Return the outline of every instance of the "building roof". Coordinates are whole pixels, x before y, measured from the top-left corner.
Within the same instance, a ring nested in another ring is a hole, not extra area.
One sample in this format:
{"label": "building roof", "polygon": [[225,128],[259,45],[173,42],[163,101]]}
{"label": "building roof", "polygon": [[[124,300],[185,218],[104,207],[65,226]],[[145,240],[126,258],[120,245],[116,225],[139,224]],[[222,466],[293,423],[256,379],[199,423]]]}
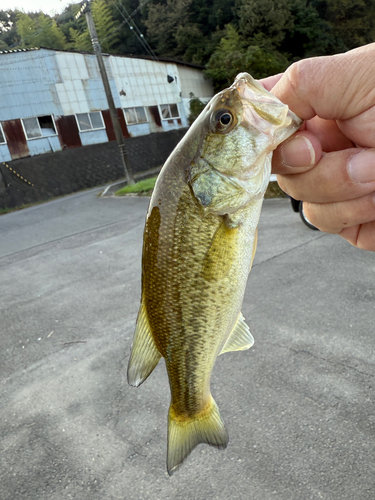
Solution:
{"label": "building roof", "polygon": [[[158,57],[156,60],[150,56],[145,55],[123,54],[106,53],[102,53],[103,56],[111,56],[128,58],[152,60],[156,62],[173,63],[201,70],[205,68],[200,65],[188,62],[181,61],[177,59],[172,58]],[[20,52],[24,53],[24,52],[40,50],[40,49],[53,51],[56,52],[61,52],[74,53],[94,55],[94,53],[89,51],[73,50],[57,49],[53,49],[41,46],[41,47],[28,48],[16,49],[4,50],[0,51],[0,54],[4,54]]]}
{"label": "building roof", "polygon": [[41,49],[38,47],[34,47],[36,48],[27,48],[17,49],[1,50],[0,53],[1,54],[13,53],[18,52],[24,52],[37,50]]}

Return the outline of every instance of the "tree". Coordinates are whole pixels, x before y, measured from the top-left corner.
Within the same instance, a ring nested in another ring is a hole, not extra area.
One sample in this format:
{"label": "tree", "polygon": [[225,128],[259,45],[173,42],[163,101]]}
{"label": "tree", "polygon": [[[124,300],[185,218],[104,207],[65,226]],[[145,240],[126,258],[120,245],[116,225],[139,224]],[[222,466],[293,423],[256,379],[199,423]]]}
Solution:
{"label": "tree", "polygon": [[[227,85],[236,71],[245,69],[258,76],[281,70],[289,63],[304,57],[333,54],[375,41],[375,0],[148,0],[140,4],[138,0],[118,0],[108,3],[104,0],[92,0],[93,16],[103,51],[121,54],[147,54],[146,49],[138,32],[138,27],[157,55],[208,66],[208,73],[216,79],[217,86]],[[62,14],[53,18],[36,13],[25,14],[17,11],[0,11],[0,48],[41,45],[48,47],[93,51],[84,15],[77,20],[73,17],[81,5],[69,5]],[[231,75],[230,79],[226,74],[227,70]],[[225,28],[228,24],[233,28]]]}
{"label": "tree", "polygon": [[40,31],[35,37],[35,41],[36,45],[49,48],[56,49],[63,49],[67,48],[67,42],[66,38],[61,30],[58,26],[55,20],[48,17],[41,13],[38,19],[38,25]]}
{"label": "tree", "polygon": [[193,0],[166,0],[166,3],[150,4],[148,7],[148,16],[145,22],[148,36],[154,44],[159,55],[167,56],[174,56],[178,55],[176,36],[179,27],[187,23],[188,9]]}
{"label": "tree", "polygon": [[[113,45],[115,52],[121,54],[140,54],[144,55],[148,53],[140,39],[139,32],[145,36],[146,31],[146,27],[144,23],[145,17],[143,14],[139,0],[117,0],[117,2],[111,4],[112,10],[112,15],[117,27],[121,27],[117,30],[118,36],[118,40]],[[131,16],[131,19],[127,22],[124,20]]]}
{"label": "tree", "polygon": [[67,48],[67,43],[66,38],[54,19],[41,13],[38,17],[33,19],[30,15],[20,12],[18,12],[17,21],[16,25],[18,34],[20,37],[20,46],[29,47],[41,46],[54,49],[62,49]]}
{"label": "tree", "polygon": [[285,37],[279,47],[282,52],[290,54],[292,59],[330,54],[345,51],[346,48],[342,41],[335,36],[331,24],[320,16],[315,6],[305,0],[294,0],[290,10],[293,21],[293,27],[285,33]]}
{"label": "tree", "polygon": [[13,45],[17,37],[16,20],[16,11],[6,10],[8,11],[0,11],[0,50],[6,50],[12,45]]}
{"label": "tree", "polygon": [[78,22],[75,18],[75,5],[71,4],[58,16],[55,16],[55,19],[62,31],[67,40],[67,48],[71,49],[74,48],[74,44],[71,38],[71,30],[77,30],[79,26]]}
{"label": "tree", "polygon": [[291,6],[292,0],[236,0],[236,10],[239,20],[238,24],[240,32],[244,38],[251,40],[256,36],[266,40],[276,47],[282,42],[287,31],[293,28],[293,18],[291,14]]}
{"label": "tree", "polygon": [[38,28],[36,22],[28,15],[24,13],[18,12],[16,25],[17,27],[17,32],[20,38],[20,46],[31,46],[30,39],[35,36]]}
{"label": "tree", "polygon": [[317,7],[323,13],[324,17],[330,24],[336,37],[341,39],[348,50],[362,45],[374,41],[375,37],[375,4],[373,0],[313,0]]}
{"label": "tree", "polygon": [[116,24],[113,18],[112,12],[110,7],[105,0],[95,0],[92,4],[92,13],[98,35],[98,37],[104,52],[110,52],[113,45],[117,42],[118,38],[118,34],[115,30]]}
{"label": "tree", "polygon": [[205,107],[207,105],[197,97],[196,98],[192,92],[190,94],[190,99],[189,104],[190,112],[188,118],[189,125],[191,125],[199,115]]}
{"label": "tree", "polygon": [[[98,38],[104,52],[111,52],[113,45],[118,41],[118,35],[115,29],[116,24],[113,18],[112,11],[110,7],[105,0],[94,0],[91,5],[92,7],[92,14],[98,36]],[[69,31],[69,35],[72,41],[73,47],[78,50],[92,51],[92,44],[85,17],[84,15],[79,18],[78,29],[71,27]],[[80,5],[75,6],[75,11],[78,12]]]}
{"label": "tree", "polygon": [[212,55],[206,67],[206,74],[213,79],[214,85],[218,91],[219,90],[232,84],[234,79],[237,74],[244,71],[248,72],[255,78],[262,78],[285,70],[288,64],[288,60],[283,55],[272,48],[270,44],[269,48],[252,45],[247,46],[245,41],[241,37],[235,27],[230,24],[226,26],[226,34],[221,40],[218,46]]}
{"label": "tree", "polygon": [[185,61],[203,64],[207,63],[210,57],[223,35],[224,26],[233,19],[233,8],[235,0],[160,0],[155,0],[156,3],[148,4],[145,23],[147,27],[147,36],[154,45],[156,52],[160,55],[178,58]]}

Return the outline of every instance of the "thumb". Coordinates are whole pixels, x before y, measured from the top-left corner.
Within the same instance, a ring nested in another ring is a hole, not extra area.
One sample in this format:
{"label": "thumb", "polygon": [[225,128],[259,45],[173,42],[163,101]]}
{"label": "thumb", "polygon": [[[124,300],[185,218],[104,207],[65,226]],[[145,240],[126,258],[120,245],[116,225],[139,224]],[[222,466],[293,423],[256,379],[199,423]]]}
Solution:
{"label": "thumb", "polygon": [[322,155],[322,149],[320,141],[315,135],[308,131],[304,130],[298,131],[286,141],[281,144],[273,153],[272,166],[272,172],[276,174],[296,174],[305,172],[311,169],[320,159]]}

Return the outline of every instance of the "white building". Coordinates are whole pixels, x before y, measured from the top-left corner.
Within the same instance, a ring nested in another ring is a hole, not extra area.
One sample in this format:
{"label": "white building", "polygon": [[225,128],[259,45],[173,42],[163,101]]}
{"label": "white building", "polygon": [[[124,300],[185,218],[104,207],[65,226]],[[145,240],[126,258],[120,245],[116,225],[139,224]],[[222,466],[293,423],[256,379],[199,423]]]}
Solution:
{"label": "white building", "polygon": [[[0,161],[5,162],[24,157],[115,140],[107,102],[95,54],[61,51],[41,48],[0,52]],[[201,67],[174,61],[157,61],[136,57],[104,55],[104,61],[124,137],[136,136],[188,127],[189,102],[191,93],[207,102],[214,95],[211,82],[205,79]]]}

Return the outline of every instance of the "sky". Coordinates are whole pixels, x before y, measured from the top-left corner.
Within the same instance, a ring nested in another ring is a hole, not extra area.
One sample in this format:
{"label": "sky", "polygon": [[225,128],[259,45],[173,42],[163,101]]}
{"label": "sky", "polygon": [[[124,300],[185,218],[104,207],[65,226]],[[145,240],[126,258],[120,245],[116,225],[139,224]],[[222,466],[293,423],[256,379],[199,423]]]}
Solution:
{"label": "sky", "polygon": [[80,0],[0,0],[0,10],[6,10],[10,9],[15,10],[16,8],[23,11],[28,12],[30,11],[35,12],[41,11],[47,14],[52,15],[61,13],[67,5],[74,3],[80,3]]}

